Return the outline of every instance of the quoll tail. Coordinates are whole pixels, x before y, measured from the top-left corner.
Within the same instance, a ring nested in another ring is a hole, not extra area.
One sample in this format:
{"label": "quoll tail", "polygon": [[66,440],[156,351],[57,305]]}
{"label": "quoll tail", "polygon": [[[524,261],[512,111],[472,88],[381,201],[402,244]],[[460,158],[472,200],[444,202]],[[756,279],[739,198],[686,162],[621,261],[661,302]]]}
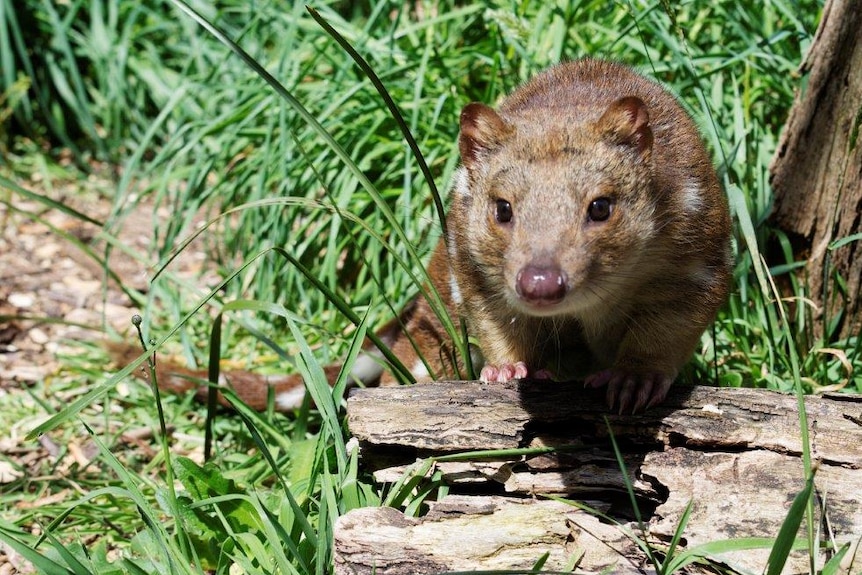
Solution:
{"label": "quoll tail", "polygon": [[[391,320],[375,332],[381,345],[388,347],[401,362],[412,367],[411,374],[414,380],[430,380],[430,374],[414,348],[414,341],[419,341],[427,358],[439,358],[444,343],[451,349],[451,344],[444,341],[444,331],[423,298],[415,298],[407,304],[398,317]],[[270,376],[237,370],[221,371],[219,385],[230,387],[242,401],[255,410],[262,411],[268,408],[269,394],[273,394],[275,411],[288,413],[300,406],[305,396],[305,386],[302,377],[297,374]],[[160,389],[172,393],[188,393],[194,391],[197,400],[206,401],[209,389],[207,371],[193,370],[171,362],[156,359],[156,376]],[[382,353],[370,339],[366,338],[361,351],[347,376],[351,385],[360,384],[368,387],[380,385],[395,385],[398,381],[392,373],[384,373],[385,360]],[[126,366],[140,356],[140,349],[127,343],[108,342],[107,347],[117,367]],[[324,374],[330,386],[334,385],[342,369],[341,363],[324,366]],[[438,359],[433,365],[436,373],[453,373],[451,366]],[[230,404],[220,392],[217,396],[219,404],[230,408]],[[148,378],[148,368],[139,371],[139,377]],[[437,249],[441,257],[445,255],[442,247]],[[405,328],[412,336],[405,336]]]}
{"label": "quoll tail", "polygon": [[[275,411],[289,413],[301,405],[305,395],[305,387],[302,377],[298,374],[272,376],[237,370],[227,370],[220,373],[219,384],[231,388],[242,401],[254,410],[263,411],[267,409],[270,394],[273,394]],[[181,394],[194,392],[196,400],[203,402],[207,400],[209,389],[207,382],[208,376],[206,370],[195,370],[183,367],[173,362],[156,360],[156,377],[160,390],[172,393]],[[377,385],[383,368],[368,354],[363,354],[357,360],[350,374],[352,379],[368,386]],[[121,367],[130,363],[140,355],[140,351],[128,343],[108,343],[109,352],[115,364]],[[341,364],[324,366],[324,373],[330,386],[334,385],[342,368]],[[232,406],[220,391],[216,396],[219,404],[226,407]],[[136,374],[143,379],[149,379],[149,369],[143,368]]]}

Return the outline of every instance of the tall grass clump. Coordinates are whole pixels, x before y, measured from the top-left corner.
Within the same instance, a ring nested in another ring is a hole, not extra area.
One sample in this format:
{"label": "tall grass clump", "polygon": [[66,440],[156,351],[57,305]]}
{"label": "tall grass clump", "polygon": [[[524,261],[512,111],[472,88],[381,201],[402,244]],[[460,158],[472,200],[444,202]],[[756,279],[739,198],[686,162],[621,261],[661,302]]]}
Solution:
{"label": "tall grass clump", "polygon": [[[562,2],[323,3],[312,8],[365,60],[400,113],[428,167],[430,182],[375,82],[302,5],[270,2],[158,2],[80,1],[55,7],[45,2],[0,0],[4,88],[29,75],[31,88],[14,109],[14,130],[121,163],[114,209],[105,232],[109,238],[135,203],[146,199],[171,210],[171,219],[153,222],[156,239],[150,255],[159,274],[143,298],[145,345],[181,346],[188,360],[210,366],[210,378],[218,379],[218,358],[255,358],[244,365],[280,371],[293,368],[304,376],[311,398],[290,418],[252,413],[238,405],[238,417],[215,421],[215,456],[208,465],[171,454],[164,424],[149,416],[162,435],[160,452],[140,478],[104,444],[98,445],[106,483],[54,508],[52,517],[33,512],[20,524],[43,523],[44,535],[37,537],[3,524],[0,536],[49,571],[97,572],[109,563],[106,549],[117,550],[123,570],[228,573],[234,564],[249,572],[326,573],[332,569],[332,527],[338,516],[355,507],[380,504],[382,497],[358,470],[357,454],[346,444],[340,391],[347,384],[344,373],[334,392],[327,386],[320,367],[338,357],[354,358],[365,333],[387,320],[423,286],[422,266],[442,230],[431,188],[445,190],[457,162],[458,112],[470,100],[491,103],[551,63],[589,55],[620,60],[667,84],[693,114],[713,152],[737,225],[734,293],[692,365],[702,378],[717,372],[720,384],[791,389],[802,380],[809,391],[840,379],[835,362],[807,360],[822,354],[799,338],[798,322],[779,313],[767,279],[793,269],[792,255],[761,265],[768,243],[777,237],[766,223],[772,201],[767,169],[799,79],[794,74],[812,37],[819,11],[818,1],[772,0],[764,3]],[[45,433],[91,415],[92,404],[109,403],[119,382],[148,361],[144,353],[121,372],[100,380],[83,397],[36,429]],[[69,541],[69,524],[93,526],[85,511],[106,500],[141,519],[124,518],[95,553]],[[170,273],[177,250],[197,236],[222,280],[206,286],[180,281]],[[438,494],[413,482],[393,500],[417,513],[424,497]],[[42,48],[22,51],[23,21],[35,21]],[[162,398],[179,420],[190,405]],[[164,480],[160,469],[170,469],[177,482]],[[801,374],[787,348],[802,358]]]}
{"label": "tall grass clump", "polygon": [[[771,205],[767,166],[796,84],[792,78],[813,29],[816,2],[805,6],[769,2],[762,11],[725,2],[698,9],[655,4],[615,6],[586,2],[574,5],[442,5],[415,12],[376,5],[364,18],[345,19],[339,12],[321,6],[320,12],[364,57],[380,77],[414,133],[439,188],[445,189],[456,162],[457,113],[467,101],[492,102],[550,63],[590,54],[622,60],[670,85],[697,118],[711,146],[730,197],[739,192],[744,201],[734,203],[755,226],[754,242],[739,252],[736,301],[744,321],[722,323],[730,331],[743,329],[745,342],[758,344],[738,355],[724,336],[710,344],[730,359],[724,381],[738,384],[775,385],[788,366],[773,364],[768,337],[782,337],[775,327],[764,337],[763,301],[750,306],[750,299],[763,297],[750,289],[752,264],[772,236],[764,224]],[[172,140],[152,164],[163,181],[153,184],[157,194],[180,206],[202,206],[213,211],[282,196],[321,199],[350,212],[388,241],[393,229],[356,177],[275,92],[264,89],[248,70],[247,76],[214,95],[238,103],[226,113],[183,125],[183,136]],[[427,254],[439,234],[429,187],[375,88],[328,35],[310,24],[303,9],[282,16],[284,38],[276,53],[292,57],[260,61],[329,132],[392,207],[406,238]],[[417,288],[376,240],[334,212],[249,208],[208,235],[226,268],[257,250],[261,244],[287,247],[302,264],[312,264],[322,282],[360,307],[393,297],[389,305],[371,307],[372,324],[379,323],[378,312],[390,317]],[[325,296],[308,285],[286,262],[267,262],[254,267],[253,277],[232,286],[262,299],[281,301],[304,315],[329,318],[308,311],[327,307]],[[167,192],[178,168],[192,173],[180,194]],[[326,338],[341,331],[344,320],[334,317],[320,325]],[[769,364],[767,372],[743,361],[753,354]],[[412,262],[402,242],[387,247]],[[198,142],[214,153],[201,155]],[[250,31],[239,42],[248,52],[247,41]],[[165,252],[175,243],[164,241]]]}

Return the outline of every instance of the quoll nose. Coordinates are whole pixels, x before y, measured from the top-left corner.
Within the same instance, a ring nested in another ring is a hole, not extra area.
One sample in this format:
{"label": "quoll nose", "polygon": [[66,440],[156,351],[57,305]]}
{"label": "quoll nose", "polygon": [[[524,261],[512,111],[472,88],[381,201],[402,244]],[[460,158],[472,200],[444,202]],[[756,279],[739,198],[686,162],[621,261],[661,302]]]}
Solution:
{"label": "quoll nose", "polygon": [[557,303],[564,298],[566,291],[566,280],[562,271],[556,266],[547,266],[527,265],[518,272],[516,279],[516,291],[520,298],[528,302],[539,305],[548,305]]}

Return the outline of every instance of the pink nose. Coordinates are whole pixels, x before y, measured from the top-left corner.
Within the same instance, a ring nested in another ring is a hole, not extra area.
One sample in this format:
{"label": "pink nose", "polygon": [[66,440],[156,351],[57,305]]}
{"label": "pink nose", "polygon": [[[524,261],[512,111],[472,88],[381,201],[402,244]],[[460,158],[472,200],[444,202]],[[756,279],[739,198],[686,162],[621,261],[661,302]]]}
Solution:
{"label": "pink nose", "polygon": [[525,301],[539,305],[548,305],[557,303],[563,299],[566,293],[566,280],[564,274],[556,265],[548,266],[539,266],[530,264],[522,268],[518,273],[516,279],[516,293]]}

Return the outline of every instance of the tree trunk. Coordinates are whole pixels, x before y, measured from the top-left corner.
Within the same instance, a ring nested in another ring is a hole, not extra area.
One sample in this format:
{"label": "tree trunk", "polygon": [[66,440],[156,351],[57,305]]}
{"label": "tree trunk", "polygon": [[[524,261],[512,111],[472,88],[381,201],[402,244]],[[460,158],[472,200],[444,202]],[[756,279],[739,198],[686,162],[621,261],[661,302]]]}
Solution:
{"label": "tree trunk", "polygon": [[[859,139],[862,116],[862,0],[827,0],[818,29],[801,71],[810,72],[806,89],[798,92],[770,170],[776,205],[771,220],[781,229],[791,234],[797,258],[807,260],[806,273],[810,288],[810,295],[819,307],[815,324],[818,334],[848,336],[859,334],[862,326],[862,300],[859,295],[862,278],[862,241],[852,241],[839,247],[831,243],[861,232],[860,213],[862,209],[862,146]],[[838,331],[830,334],[833,322]],[[844,287],[835,278],[843,277]]]}

